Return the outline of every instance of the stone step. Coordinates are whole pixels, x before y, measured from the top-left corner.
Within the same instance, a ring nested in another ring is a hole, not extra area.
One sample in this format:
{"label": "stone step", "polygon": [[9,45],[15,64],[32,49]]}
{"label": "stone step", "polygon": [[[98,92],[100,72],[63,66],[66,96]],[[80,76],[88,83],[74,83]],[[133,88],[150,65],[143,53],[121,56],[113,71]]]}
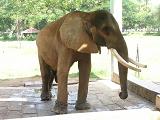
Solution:
{"label": "stone step", "polygon": [[132,76],[130,76],[128,80],[128,88],[133,92],[134,92],[139,95],[154,103],[155,105],[156,103],[156,97],[159,93],[160,95],[160,85],[154,83],[154,82],[147,80],[140,80]]}
{"label": "stone step", "polygon": [[37,117],[28,118],[16,119],[17,120],[33,120],[31,119],[38,120],[160,120],[160,112],[156,111],[152,111],[148,109],[134,109],[132,110],[126,110],[110,111],[95,112],[81,113],[67,114],[51,116]]}
{"label": "stone step", "polygon": [[[152,102],[156,105],[156,107],[160,109],[160,83],[156,82],[153,82],[149,80],[141,80],[133,76],[129,75],[128,78],[128,89],[131,91]],[[117,73],[113,73],[112,77],[112,81],[118,84],[120,83],[118,74]]]}

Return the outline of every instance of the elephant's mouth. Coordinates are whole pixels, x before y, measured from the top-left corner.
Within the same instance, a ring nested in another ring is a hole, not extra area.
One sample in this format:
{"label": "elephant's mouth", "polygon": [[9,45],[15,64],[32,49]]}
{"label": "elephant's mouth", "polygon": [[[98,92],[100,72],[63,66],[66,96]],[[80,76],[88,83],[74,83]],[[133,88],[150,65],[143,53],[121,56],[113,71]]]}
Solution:
{"label": "elephant's mouth", "polygon": [[[140,69],[136,67],[148,68],[147,67],[147,65],[144,65],[138,62],[133,60],[134,59],[129,58],[129,63],[130,61],[133,65],[130,64],[123,59],[118,53],[115,49],[111,48],[110,50],[113,55],[117,58],[118,62],[122,64],[124,66],[135,71],[140,72],[141,72],[141,69]],[[134,66],[135,64],[137,67]]]}

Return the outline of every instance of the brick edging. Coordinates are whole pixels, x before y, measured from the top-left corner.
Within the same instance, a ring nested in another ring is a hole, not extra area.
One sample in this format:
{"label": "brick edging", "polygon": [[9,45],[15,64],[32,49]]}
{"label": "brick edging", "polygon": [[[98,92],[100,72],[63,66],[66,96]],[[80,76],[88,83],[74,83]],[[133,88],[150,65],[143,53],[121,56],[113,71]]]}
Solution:
{"label": "brick edging", "polygon": [[128,80],[128,89],[133,92],[137,94],[138,95],[139,95],[144,98],[154,103],[154,105],[156,101],[156,97],[158,93],[154,91],[149,89],[149,88],[142,86],[132,81]]}

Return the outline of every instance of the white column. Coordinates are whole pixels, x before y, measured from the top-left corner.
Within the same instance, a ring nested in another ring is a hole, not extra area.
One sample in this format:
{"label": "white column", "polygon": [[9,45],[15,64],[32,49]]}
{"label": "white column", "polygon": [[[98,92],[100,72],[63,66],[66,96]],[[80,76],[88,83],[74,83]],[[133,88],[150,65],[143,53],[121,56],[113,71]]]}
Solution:
{"label": "white column", "polygon": [[122,0],[110,0],[110,11],[113,15],[118,23],[121,31],[122,29]]}
{"label": "white column", "polygon": [[[120,30],[122,31],[122,0],[110,0],[110,12],[112,13],[119,25]],[[111,78],[112,80],[112,76],[114,71],[114,59],[112,53],[111,56]]]}

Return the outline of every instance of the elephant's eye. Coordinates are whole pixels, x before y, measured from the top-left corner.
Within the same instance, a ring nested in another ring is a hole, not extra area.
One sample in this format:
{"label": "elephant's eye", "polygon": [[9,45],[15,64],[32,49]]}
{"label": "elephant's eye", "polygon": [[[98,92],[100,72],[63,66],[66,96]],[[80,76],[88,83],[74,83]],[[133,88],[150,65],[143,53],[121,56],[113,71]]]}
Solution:
{"label": "elephant's eye", "polygon": [[109,36],[113,31],[113,29],[112,28],[107,26],[108,27],[104,27],[102,30],[105,34]]}

